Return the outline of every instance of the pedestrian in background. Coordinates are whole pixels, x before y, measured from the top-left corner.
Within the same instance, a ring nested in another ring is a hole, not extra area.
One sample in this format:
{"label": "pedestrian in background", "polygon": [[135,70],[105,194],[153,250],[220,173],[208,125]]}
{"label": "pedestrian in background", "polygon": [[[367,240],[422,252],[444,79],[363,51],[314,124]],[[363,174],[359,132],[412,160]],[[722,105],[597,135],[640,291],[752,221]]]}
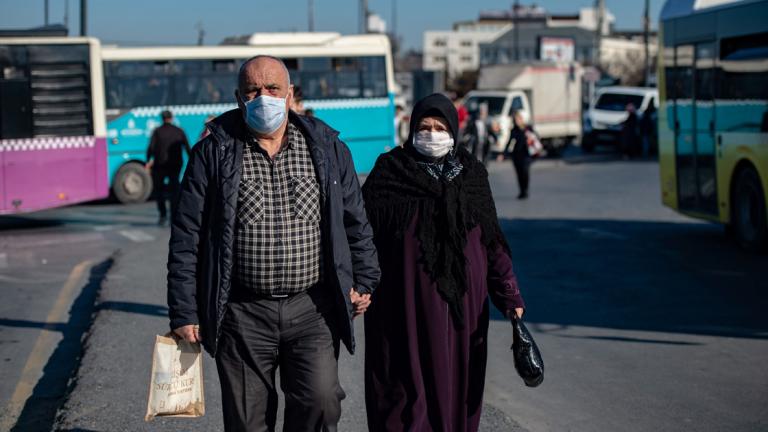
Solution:
{"label": "pedestrian in background", "polygon": [[280,59],[260,55],[244,62],[238,75],[237,109],[224,113],[209,124],[210,135],[195,146],[182,183],[178,212],[173,217],[168,265],[168,300],[170,325],[175,334],[191,342],[199,342],[215,357],[220,380],[225,431],[274,431],[278,399],[275,376],[278,370],[285,399],[284,430],[289,432],[336,431],[344,395],[338,379],[338,360],[340,339],[354,353],[353,317],[365,311],[380,277],[377,257],[350,151],[335,131],[317,119],[301,116],[290,110],[292,94],[288,70]]}
{"label": "pedestrian in background", "polygon": [[518,181],[519,189],[518,199],[527,199],[529,195],[530,169],[532,158],[530,147],[530,140],[536,139],[535,132],[532,127],[526,124],[521,111],[517,110],[512,113],[513,127],[510,133],[510,137],[505,147],[504,154],[510,154],[511,147],[511,157]]}
{"label": "pedestrian in background", "polygon": [[471,154],[485,165],[490,149],[490,143],[492,139],[490,129],[490,125],[488,121],[488,106],[485,102],[478,105],[476,110],[471,111],[463,134],[464,145]]}
{"label": "pedestrian in background", "polygon": [[487,332],[489,324],[489,294],[495,306],[507,316],[522,315],[524,306],[513,270],[508,247],[499,225],[486,169],[476,158],[455,142],[459,132],[457,111],[446,96],[435,94],[418,101],[411,117],[409,138],[403,145],[379,157],[363,188],[366,207],[373,230],[383,277],[365,317],[365,386],[368,427],[371,432],[398,431],[426,431],[473,432],[478,430],[482,406],[487,355]]}
{"label": "pedestrian in background", "polygon": [[642,157],[646,157],[652,154],[656,154],[658,149],[657,128],[657,113],[656,108],[653,102],[650,102],[648,106],[643,113],[640,122],[639,127],[642,143]]}
{"label": "pedestrian in background", "polygon": [[458,115],[459,129],[459,137],[463,134],[469,115],[467,108],[463,105],[462,100],[459,94],[454,94],[452,100],[454,107],[457,111]]}
{"label": "pedestrian in background", "polygon": [[186,135],[182,129],[172,124],[173,116],[171,112],[166,110],[161,113],[163,124],[153,131],[146,155],[146,168],[150,171],[153,184],[153,192],[159,213],[158,225],[165,225],[167,221],[167,215],[166,200],[170,200],[171,214],[175,213],[179,188],[179,179],[183,163],[183,151],[189,156],[190,148]]}
{"label": "pedestrian in background", "polygon": [[641,146],[640,132],[639,127],[639,121],[635,105],[629,102],[626,106],[627,119],[622,124],[621,134],[620,139],[621,151],[625,159],[631,158],[637,155],[638,150]]}

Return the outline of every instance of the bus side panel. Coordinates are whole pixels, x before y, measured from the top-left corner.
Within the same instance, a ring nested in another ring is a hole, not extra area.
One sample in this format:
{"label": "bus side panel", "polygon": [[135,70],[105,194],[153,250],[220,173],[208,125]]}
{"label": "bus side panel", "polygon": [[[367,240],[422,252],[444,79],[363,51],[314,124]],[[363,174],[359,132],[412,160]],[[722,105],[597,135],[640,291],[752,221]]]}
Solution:
{"label": "bus side panel", "polygon": [[[131,110],[123,115],[108,121],[107,132],[109,138],[108,151],[108,172],[109,184],[112,184],[116,173],[123,164],[129,161],[136,161],[145,162],[147,149],[154,129],[161,125],[160,114],[166,107],[139,107]],[[217,116],[226,111],[238,107],[233,103],[232,105],[212,105],[190,106],[167,107],[174,114],[173,123],[184,131],[191,146],[196,143],[203,132],[206,119],[210,116]]]}
{"label": "bus side panel", "polygon": [[[357,172],[368,173],[372,168],[378,155],[389,150],[395,145],[394,132],[394,94],[387,98],[358,99],[352,100],[305,101],[305,106],[314,110],[316,116],[340,132],[340,138],[350,147]],[[161,110],[168,109],[174,114],[174,123],[184,130],[191,145],[197,142],[204,128],[206,119],[211,115],[215,116],[238,106],[226,105],[163,107],[143,107],[134,109],[108,122],[108,176],[110,186],[118,170],[127,161],[145,161],[147,149],[153,130],[161,124],[160,117]]]}
{"label": "bus side panel", "polygon": [[65,137],[61,138],[44,138],[17,140],[6,140],[4,144],[4,189],[3,212],[26,212],[82,202],[106,197],[104,162],[105,157],[104,140],[91,137]]}
{"label": "bus side panel", "polygon": [[740,163],[746,161],[756,169],[761,181],[766,204],[768,201],[768,133],[721,132],[722,146],[719,171],[718,182],[721,186],[720,191],[720,220],[725,223],[730,223],[731,213],[730,191],[736,168]]}
{"label": "bus side panel", "polygon": [[340,139],[350,148],[357,173],[369,173],[379,155],[395,147],[394,122],[394,94],[387,99],[383,98],[350,100],[326,101],[305,101],[305,106],[314,110],[316,117],[322,120],[340,133]]}
{"label": "bus side panel", "polygon": [[[657,71],[659,98],[659,106],[657,122],[658,136],[658,152],[660,171],[660,181],[662,197],[662,203],[666,206],[678,211],[677,181],[674,127],[674,103],[668,100],[667,90],[668,86],[667,79],[666,68],[672,67],[674,59],[669,58],[668,48],[658,50],[658,67]],[[669,30],[662,24],[659,30],[659,40],[664,40],[664,33]]]}

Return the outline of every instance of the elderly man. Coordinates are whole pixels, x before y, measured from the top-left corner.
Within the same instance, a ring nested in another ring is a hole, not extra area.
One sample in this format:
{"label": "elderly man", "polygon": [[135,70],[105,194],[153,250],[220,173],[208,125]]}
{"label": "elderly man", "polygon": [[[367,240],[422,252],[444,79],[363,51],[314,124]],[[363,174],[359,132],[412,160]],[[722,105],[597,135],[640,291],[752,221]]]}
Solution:
{"label": "elderly man", "polygon": [[178,209],[172,221],[168,269],[168,299],[171,327],[179,337],[200,343],[215,357],[220,378],[226,431],[273,431],[275,426],[277,399],[275,375],[278,368],[286,403],[284,431],[335,431],[344,394],[338,382],[337,363],[340,339],[354,353],[353,317],[364,312],[380,276],[377,257],[350,153],[335,131],[322,122],[290,112],[292,93],[288,71],[281,60],[260,55],[246,61],[240,69],[236,98],[240,108],[226,113],[209,123],[211,134],[194,147],[181,187]]}

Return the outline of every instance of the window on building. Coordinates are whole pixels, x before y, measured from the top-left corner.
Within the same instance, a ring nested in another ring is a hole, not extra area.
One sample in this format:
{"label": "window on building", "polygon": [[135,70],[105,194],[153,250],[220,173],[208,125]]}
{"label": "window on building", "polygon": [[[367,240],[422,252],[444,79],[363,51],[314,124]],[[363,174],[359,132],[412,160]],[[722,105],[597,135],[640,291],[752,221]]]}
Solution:
{"label": "window on building", "polygon": [[472,58],[471,56],[461,56],[460,59],[461,62],[467,63],[471,63],[473,59]]}
{"label": "window on building", "polygon": [[470,40],[462,40],[460,43],[461,46],[464,47],[471,47],[472,45],[472,41]]}
{"label": "window on building", "polygon": [[434,44],[435,47],[443,47],[447,46],[447,40],[442,38],[438,39],[435,39]]}

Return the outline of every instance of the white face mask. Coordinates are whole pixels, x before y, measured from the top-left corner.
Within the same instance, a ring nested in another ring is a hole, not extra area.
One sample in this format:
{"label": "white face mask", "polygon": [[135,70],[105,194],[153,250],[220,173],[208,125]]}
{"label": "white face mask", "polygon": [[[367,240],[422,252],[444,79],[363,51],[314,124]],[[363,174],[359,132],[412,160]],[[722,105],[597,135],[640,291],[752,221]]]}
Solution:
{"label": "white face mask", "polygon": [[262,95],[254,99],[245,103],[246,113],[246,121],[249,126],[258,133],[267,135],[276,131],[282,124],[286,116],[286,98],[279,98],[266,95]]}
{"label": "white face mask", "polygon": [[448,132],[419,131],[414,138],[413,146],[421,154],[426,156],[439,158],[449,153],[454,145],[454,141]]}

